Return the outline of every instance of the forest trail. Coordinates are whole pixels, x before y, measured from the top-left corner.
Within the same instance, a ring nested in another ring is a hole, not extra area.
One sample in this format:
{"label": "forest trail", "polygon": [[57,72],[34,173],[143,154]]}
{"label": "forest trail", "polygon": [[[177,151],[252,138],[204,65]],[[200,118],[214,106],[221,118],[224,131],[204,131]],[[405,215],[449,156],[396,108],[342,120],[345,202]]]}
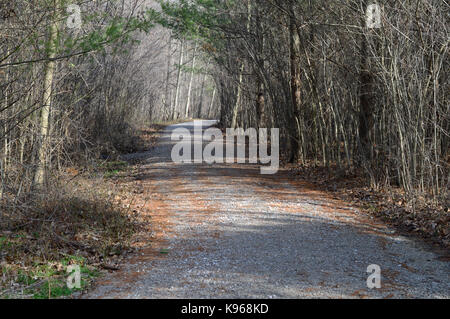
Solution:
{"label": "forest trail", "polygon": [[[175,128],[185,127],[194,132],[194,122],[168,126],[154,150],[138,155],[147,159],[134,179],[136,185],[148,199],[146,205],[152,216],[154,232],[150,248],[143,249],[139,256],[132,257],[122,270],[107,275],[83,298],[400,298],[450,298],[449,263],[441,259],[421,243],[398,234],[393,230],[326,193],[294,178],[289,172],[282,169],[275,175],[261,175],[259,165],[244,164],[204,165],[173,164],[170,156],[173,144],[170,139],[171,133]],[[381,289],[368,289],[367,284],[367,267],[374,264],[381,267]],[[205,128],[215,122],[203,122]]]}

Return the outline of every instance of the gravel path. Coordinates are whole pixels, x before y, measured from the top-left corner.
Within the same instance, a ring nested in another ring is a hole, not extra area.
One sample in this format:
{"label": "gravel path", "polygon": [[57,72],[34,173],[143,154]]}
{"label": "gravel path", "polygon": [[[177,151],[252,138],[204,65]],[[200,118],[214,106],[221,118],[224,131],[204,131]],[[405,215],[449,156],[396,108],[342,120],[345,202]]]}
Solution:
{"label": "gravel path", "polygon": [[[140,178],[148,185],[156,219],[165,221],[159,232],[161,238],[138,258],[133,258],[123,270],[109,275],[84,298],[450,298],[450,265],[420,242],[404,237],[346,204],[304,182],[297,181],[282,169],[277,175],[260,175],[259,166],[246,164],[241,165],[173,164],[169,156],[173,145],[169,137],[173,129],[181,127],[193,130],[194,122],[168,127],[155,150],[135,156],[148,159]],[[373,263],[381,267],[381,289],[368,289],[366,282],[368,276],[367,267]],[[203,122],[204,127],[214,122]]]}

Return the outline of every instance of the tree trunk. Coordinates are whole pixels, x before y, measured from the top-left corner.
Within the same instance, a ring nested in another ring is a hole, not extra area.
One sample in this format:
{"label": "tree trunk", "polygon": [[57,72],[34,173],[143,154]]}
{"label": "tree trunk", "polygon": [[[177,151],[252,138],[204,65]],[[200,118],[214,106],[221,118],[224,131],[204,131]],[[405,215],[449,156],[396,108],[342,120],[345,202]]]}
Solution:
{"label": "tree trunk", "polygon": [[[360,103],[359,118],[359,125],[358,130],[361,149],[362,161],[368,162],[369,168],[372,163],[373,157],[372,143],[370,139],[371,134],[374,124],[374,117],[376,98],[376,88],[373,67],[369,60],[370,53],[369,48],[371,39],[374,45],[374,50],[378,52],[378,45],[376,29],[367,29],[366,24],[366,19],[363,19],[363,28],[367,31],[362,40],[360,55],[361,57],[359,99]],[[367,8],[368,4],[368,0],[364,0],[364,8]]]}
{"label": "tree trunk", "polygon": [[243,75],[244,67],[244,63],[242,63],[239,72],[239,78],[237,92],[236,97],[236,101],[234,106],[233,111],[231,126],[233,129],[237,128],[237,119],[239,111],[240,101],[241,93],[242,89]]}
{"label": "tree trunk", "polygon": [[359,117],[359,138],[361,146],[362,161],[366,160],[371,161],[371,157],[369,133],[373,123],[374,99],[373,94],[373,78],[367,64],[368,57],[367,56],[367,44],[364,38],[361,48],[360,94],[359,95],[360,104]]}
{"label": "tree trunk", "polygon": [[172,53],[171,51],[172,45],[172,35],[171,35],[169,40],[168,49],[168,53],[167,60],[168,58],[167,69],[166,79],[165,96],[165,106],[166,110],[170,110],[171,109],[171,105],[170,88],[170,73]]}
{"label": "tree trunk", "polygon": [[34,183],[36,187],[43,188],[45,183],[45,178],[48,150],[49,152],[48,138],[50,113],[50,109],[52,101],[52,87],[56,64],[54,60],[56,56],[56,43],[58,35],[58,23],[59,21],[58,16],[60,8],[60,4],[58,0],[56,3],[53,21],[50,27],[49,48],[48,62],[46,63],[44,75],[44,89],[39,128],[40,134],[40,143],[38,151],[38,160],[37,167],[34,178]]}
{"label": "tree trunk", "polygon": [[208,74],[204,74],[202,81],[202,85],[201,86],[199,100],[197,114],[197,118],[201,118],[202,117],[203,107],[203,103],[204,91],[207,75]]}
{"label": "tree trunk", "polygon": [[213,109],[214,103],[216,92],[216,88],[214,87],[212,96],[210,106],[208,112],[208,119],[211,119],[212,115],[212,111]]}
{"label": "tree trunk", "polygon": [[295,163],[299,160],[300,144],[299,140],[300,138],[300,133],[299,120],[301,105],[301,83],[300,62],[299,58],[300,38],[297,27],[295,15],[294,4],[291,2],[290,11],[290,21],[289,25],[290,41],[290,62],[291,84],[292,109],[293,121],[291,121],[290,136],[290,155],[289,162]]}
{"label": "tree trunk", "polygon": [[[239,76],[237,92],[236,97],[236,102],[233,109],[231,126],[233,129],[237,128],[237,119],[239,111],[240,105],[240,100],[242,88],[243,76],[245,65],[244,61],[242,61],[241,66],[239,72]],[[247,30],[248,34],[250,32],[251,14],[252,7],[251,2],[251,0],[247,0]]]}
{"label": "tree trunk", "polygon": [[188,87],[187,100],[185,111],[185,118],[189,118],[189,113],[191,100],[191,96],[192,86],[194,75],[194,71],[196,58],[197,44],[195,44],[193,55],[192,64],[192,68]]}
{"label": "tree trunk", "polygon": [[[257,124],[258,128],[266,128],[265,100],[264,83],[263,79],[261,75],[256,74],[257,79],[257,83],[256,85],[257,89],[256,106]],[[266,69],[264,60],[263,56],[264,52],[264,46],[265,42],[264,35],[262,28],[261,13],[258,8],[256,19],[256,30],[258,38],[257,48],[258,52],[257,61],[259,67],[265,70]]]}
{"label": "tree trunk", "polygon": [[178,113],[177,115],[178,105],[179,94],[181,82],[180,80],[181,76],[181,70],[183,62],[184,46],[184,40],[182,40],[181,45],[181,47],[179,61],[177,76],[176,90],[175,95],[175,99],[173,107],[173,112],[172,119],[175,120],[177,119]]}

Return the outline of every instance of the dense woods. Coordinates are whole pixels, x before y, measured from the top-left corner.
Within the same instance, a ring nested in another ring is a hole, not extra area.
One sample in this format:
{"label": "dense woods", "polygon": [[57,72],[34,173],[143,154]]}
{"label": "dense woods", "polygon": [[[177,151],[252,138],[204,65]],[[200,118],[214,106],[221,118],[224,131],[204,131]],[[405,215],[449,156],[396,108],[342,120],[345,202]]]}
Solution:
{"label": "dense woods", "polygon": [[[378,7],[370,1],[355,0],[342,2],[334,1],[194,1],[180,1],[181,5],[169,5],[165,7],[173,26],[178,29],[199,27],[198,36],[203,39],[204,52],[215,61],[212,73],[217,90],[221,122],[226,127],[280,127],[283,135],[285,151],[290,162],[304,162],[313,160],[317,164],[339,169],[363,168],[373,187],[392,185],[402,187],[411,194],[417,191],[440,195],[448,190],[449,131],[448,74],[448,4],[441,1],[378,1]],[[379,26],[371,27],[370,17],[376,20],[379,13]]]}
{"label": "dense woods", "polygon": [[143,117],[142,113],[149,110],[141,108],[143,104],[152,105],[154,97],[148,81],[142,81],[152,70],[135,62],[142,55],[158,55],[157,49],[144,48],[139,52],[132,51],[134,40],[130,35],[134,30],[148,30],[150,26],[148,18],[136,16],[137,1],[116,1],[110,2],[90,1],[78,2],[83,7],[82,12],[68,10],[69,1],[2,1],[0,9],[1,15],[0,56],[1,95],[2,193],[16,196],[45,186],[45,181],[63,167],[93,157],[101,144],[103,148],[124,147],[116,137],[126,134],[129,124]]}
{"label": "dense woods", "polygon": [[[194,117],[220,117],[223,127],[281,127],[284,151],[290,162],[313,160],[317,164],[341,169],[364,168],[373,185],[400,185],[410,193],[417,191],[440,195],[448,189],[448,159],[449,105],[446,93],[448,89],[448,40],[447,31],[448,5],[441,1],[380,1],[380,28],[367,28],[367,10],[372,2],[359,0],[341,2],[325,1],[192,1],[160,2],[162,8],[153,2],[137,1],[56,1],[2,1],[1,10],[1,150],[2,194],[19,195],[45,183],[44,173],[51,175],[65,165],[112,151],[123,151],[130,144],[125,137],[132,134],[132,127],[143,121],[158,121]],[[76,11],[67,10],[73,4],[79,4],[81,27],[74,27]]]}

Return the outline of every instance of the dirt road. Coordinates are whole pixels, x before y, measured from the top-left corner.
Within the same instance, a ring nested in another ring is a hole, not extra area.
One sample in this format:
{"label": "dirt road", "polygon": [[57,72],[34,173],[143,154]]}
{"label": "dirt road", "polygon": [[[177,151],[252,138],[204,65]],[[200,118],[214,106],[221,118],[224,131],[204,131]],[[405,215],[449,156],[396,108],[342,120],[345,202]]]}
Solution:
{"label": "dirt road", "polygon": [[[138,256],[133,257],[122,270],[106,276],[85,298],[399,298],[450,298],[450,265],[419,242],[402,236],[346,204],[304,182],[299,182],[286,171],[281,170],[275,175],[261,175],[259,165],[239,164],[208,165],[204,164],[173,164],[170,156],[173,144],[170,140],[171,131],[182,126],[194,131],[194,122],[168,127],[155,150],[138,156],[146,158],[146,163],[135,177],[135,182],[149,198],[147,208],[151,211],[156,240]],[[369,265],[379,265],[381,269],[381,289],[368,289],[367,282]],[[205,121],[204,126],[213,124]]]}

